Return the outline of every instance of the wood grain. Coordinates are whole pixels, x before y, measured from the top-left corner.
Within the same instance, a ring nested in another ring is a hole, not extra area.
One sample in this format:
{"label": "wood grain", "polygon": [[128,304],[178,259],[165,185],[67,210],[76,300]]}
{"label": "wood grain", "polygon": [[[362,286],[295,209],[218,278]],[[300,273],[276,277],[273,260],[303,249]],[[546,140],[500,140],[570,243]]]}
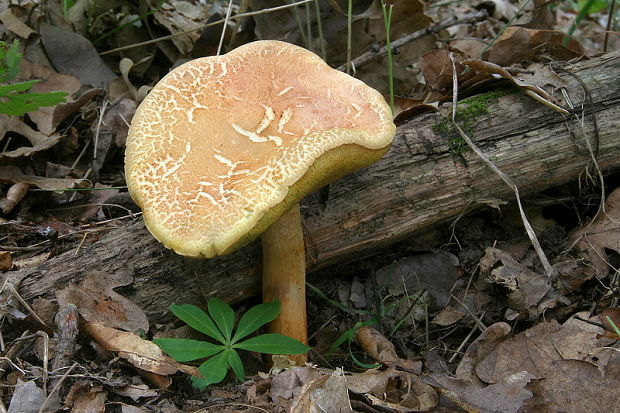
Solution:
{"label": "wood grain", "polygon": [[[310,271],[377,253],[383,248],[433,226],[447,221],[482,204],[513,200],[512,191],[468,149],[462,153],[464,161],[456,161],[446,138],[435,133],[436,127],[444,118],[442,114],[425,114],[414,118],[399,126],[393,147],[382,160],[331,185],[328,203],[322,204],[311,197],[302,204],[308,266]],[[20,292],[27,301],[39,296],[52,297],[55,290],[71,281],[78,281],[91,270],[123,273],[134,277],[134,283],[120,292],[144,308],[152,321],[160,320],[171,303],[203,303],[206,297],[217,296],[233,303],[260,293],[260,246],[258,241],[228,256],[204,261],[185,259],[164,248],[147,232],[140,219],[123,227],[111,231],[78,253],[70,251],[51,259],[39,267],[10,273],[11,277],[21,279]],[[591,163],[578,119],[565,117],[519,92],[489,99],[487,113],[476,117],[470,134],[487,155],[516,182],[523,196],[576,179]],[[603,170],[610,171],[620,166],[620,53],[614,53],[566,67],[580,77],[591,94],[598,124],[598,162]],[[570,76],[563,75],[572,101],[581,105],[584,93],[578,81]],[[585,116],[583,130],[593,138],[592,116]]]}

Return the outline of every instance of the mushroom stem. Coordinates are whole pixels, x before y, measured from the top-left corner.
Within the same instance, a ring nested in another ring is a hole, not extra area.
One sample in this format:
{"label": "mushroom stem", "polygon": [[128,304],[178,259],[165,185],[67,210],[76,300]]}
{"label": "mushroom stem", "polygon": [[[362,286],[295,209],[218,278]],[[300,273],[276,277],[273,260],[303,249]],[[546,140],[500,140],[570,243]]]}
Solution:
{"label": "mushroom stem", "polygon": [[[268,327],[269,332],[282,334],[307,344],[307,324],[305,286],[305,251],[299,204],[296,204],[293,208],[272,224],[262,235],[263,257],[263,300],[267,302],[277,299],[281,301],[281,312],[277,319],[270,323]],[[307,354],[292,356],[298,365],[303,365],[307,360]]]}

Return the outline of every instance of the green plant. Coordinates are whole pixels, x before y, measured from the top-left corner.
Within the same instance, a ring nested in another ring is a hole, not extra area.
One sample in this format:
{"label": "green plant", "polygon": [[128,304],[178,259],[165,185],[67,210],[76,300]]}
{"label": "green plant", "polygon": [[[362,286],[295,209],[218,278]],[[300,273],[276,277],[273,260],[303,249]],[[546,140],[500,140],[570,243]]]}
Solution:
{"label": "green plant", "polygon": [[[396,300],[390,304],[386,305],[386,300],[396,297],[385,295],[378,303],[378,307],[375,311],[363,310],[352,308],[330,298],[321,290],[315,286],[307,283],[308,289],[319,297],[325,300],[332,305],[348,313],[357,313],[367,320],[358,322],[354,326],[342,333],[332,344],[328,349],[326,353],[331,354],[335,353],[338,348],[346,342],[348,347],[348,351],[351,358],[355,364],[365,369],[378,367],[380,364],[367,364],[360,361],[354,354],[351,348],[351,344],[355,338],[358,330],[362,327],[379,324],[379,320],[386,317],[403,302],[413,297],[406,295]],[[416,296],[413,304],[402,318],[396,322],[394,326],[388,334],[388,338],[392,337],[402,325],[406,318],[410,316],[413,310],[415,305],[421,297]]]}
{"label": "green plant", "polygon": [[0,41],[0,114],[4,114],[12,116],[21,116],[28,112],[34,111],[43,106],[52,106],[65,101],[66,92],[34,93],[23,93],[31,88],[36,83],[41,80],[32,80],[10,84],[3,84],[12,80],[17,76],[22,55],[19,51],[19,41],[15,40],[11,45]]}
{"label": "green plant", "polygon": [[619,338],[620,336],[620,330],[609,316],[606,316],[606,320],[614,331],[618,336]]}
{"label": "green plant", "polygon": [[603,0],[579,0],[575,6],[578,11],[578,13],[574,21],[571,25],[567,33],[569,35],[564,37],[563,42],[563,46],[567,47],[570,40],[570,36],[572,36],[577,28],[580,24],[582,20],[586,18],[590,13],[595,13],[603,10],[608,7],[607,1]]}
{"label": "green plant", "polygon": [[195,387],[203,389],[208,385],[221,382],[226,375],[230,366],[238,380],[244,381],[244,367],[236,350],[244,350],[270,354],[282,354],[289,355],[306,353],[309,348],[297,340],[278,334],[264,334],[252,337],[244,341],[240,341],[267,323],[275,319],[280,312],[280,304],[278,300],[258,305],[250,309],[241,316],[235,332],[233,333],[235,315],[233,309],[226,303],[221,300],[213,298],[207,303],[209,315],[197,307],[189,304],[181,305],[172,305],[170,309],[172,313],[191,327],[221,344],[214,344],[210,342],[187,339],[161,338],[153,340],[161,349],[177,361],[182,362],[192,361],[210,357],[199,366],[199,370],[203,378],[192,377],[192,382]]}

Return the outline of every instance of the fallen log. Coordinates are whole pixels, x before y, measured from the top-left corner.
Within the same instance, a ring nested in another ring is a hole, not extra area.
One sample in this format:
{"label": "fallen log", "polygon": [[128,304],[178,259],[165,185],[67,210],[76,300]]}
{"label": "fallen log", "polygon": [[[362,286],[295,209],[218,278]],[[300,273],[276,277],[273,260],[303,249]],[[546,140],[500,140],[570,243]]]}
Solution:
{"label": "fallen log", "polygon": [[[399,126],[393,147],[385,157],[373,166],[337,181],[331,186],[328,201],[323,204],[311,197],[302,208],[309,271],[377,253],[383,248],[423,230],[447,221],[479,205],[513,200],[514,194],[488,167],[468,149],[456,154],[441,126],[446,116],[434,113],[418,116]],[[598,126],[598,137],[594,137],[592,117],[587,108],[583,128],[576,117],[565,117],[519,92],[487,95],[483,98],[484,110],[477,112],[469,133],[494,163],[514,180],[523,196],[576,179],[592,163],[582,131],[598,146],[598,163],[604,171],[611,171],[620,164],[620,53],[614,53],[565,67],[579,77],[590,93]],[[71,282],[77,282],[92,270],[131,275],[134,282],[121,293],[144,308],[153,322],[159,320],[171,303],[204,303],[205,298],[217,296],[234,303],[260,292],[260,249],[259,240],[229,256],[208,260],[194,260],[181,257],[163,247],[148,232],[139,218],[123,227],[112,230],[91,245],[54,257],[38,267],[11,272],[11,278],[21,279],[19,290],[27,301],[39,296],[52,297],[55,290]],[[582,104],[584,92],[576,77],[562,75],[574,103]],[[467,110],[467,105],[461,105],[458,110]]]}

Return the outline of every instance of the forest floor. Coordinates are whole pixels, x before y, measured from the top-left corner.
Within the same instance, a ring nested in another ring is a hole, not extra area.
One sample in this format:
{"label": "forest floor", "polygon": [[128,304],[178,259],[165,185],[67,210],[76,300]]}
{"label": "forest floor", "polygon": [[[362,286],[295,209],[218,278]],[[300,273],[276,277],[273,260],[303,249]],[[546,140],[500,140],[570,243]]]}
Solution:
{"label": "forest floor", "polygon": [[[446,222],[363,257],[321,269],[308,275],[309,364],[295,367],[287,357],[240,353],[246,376],[240,382],[231,371],[222,382],[199,389],[189,377],[197,371],[195,362],[172,363],[150,340],[163,337],[206,339],[177,320],[164,325],[152,322],[144,310],[122,296],[132,283],[105,277],[107,283],[87,278],[58,290],[55,299],[24,300],[10,276],[18,270],[37,266],[67,251],[76,251],[76,261],[86,236],[82,229],[97,227],[105,233],[141,216],[126,191],[123,158],[129,125],[135,110],[151,88],[172,68],[194,58],[222,53],[254,40],[276,39],[298,44],[319,53],[332,66],[346,71],[348,54],[353,59],[356,76],[389,98],[387,67],[393,68],[397,122],[451,101],[454,62],[459,90],[485,90],[483,81],[495,77],[488,69],[465,69],[464,59],[493,63],[515,75],[534,71],[534,63],[577,61],[620,49],[617,24],[606,30],[607,21],[619,17],[607,1],[595,2],[570,37],[566,37],[584,2],[560,4],[538,1],[387,2],[393,42],[415,32],[426,31],[399,45],[391,62],[379,48],[385,45],[385,22],[380,1],[354,1],[349,32],[347,1],[304,1],[294,7],[270,10],[283,2],[270,0],[230,2],[191,0],[91,1],[24,0],[0,5],[0,85],[42,80],[10,94],[0,86],[0,269],[3,275],[0,339],[0,413],[49,412],[370,412],[616,412],[615,390],[620,384],[619,324],[620,198],[618,167],[611,167],[598,175],[594,162],[572,181],[530,196],[517,203],[482,206],[462,217],[458,211]],[[98,317],[104,305],[124,309],[129,318],[108,325]],[[258,296],[234,305],[238,316],[261,301]],[[521,213],[525,213],[534,231],[528,236]],[[44,94],[20,100],[21,91]],[[228,10],[233,17],[221,27]],[[541,74],[539,86],[550,86]]]}

